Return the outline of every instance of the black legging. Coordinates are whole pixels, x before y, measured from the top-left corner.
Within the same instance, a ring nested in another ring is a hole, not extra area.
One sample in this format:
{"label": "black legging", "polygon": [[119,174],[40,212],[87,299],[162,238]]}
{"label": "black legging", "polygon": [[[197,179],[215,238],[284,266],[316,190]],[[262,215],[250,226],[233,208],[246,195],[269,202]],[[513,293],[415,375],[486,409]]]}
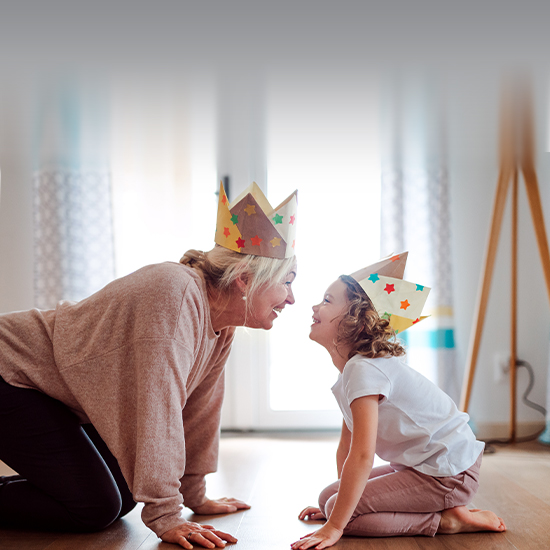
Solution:
{"label": "black legging", "polygon": [[119,465],[95,429],[91,424],[81,425],[76,415],[64,404],[36,390],[19,388],[9,385],[0,376],[0,459],[20,475],[0,478],[0,526],[18,528],[63,531],[96,531],[104,528],[134,508],[135,503],[120,470]]}

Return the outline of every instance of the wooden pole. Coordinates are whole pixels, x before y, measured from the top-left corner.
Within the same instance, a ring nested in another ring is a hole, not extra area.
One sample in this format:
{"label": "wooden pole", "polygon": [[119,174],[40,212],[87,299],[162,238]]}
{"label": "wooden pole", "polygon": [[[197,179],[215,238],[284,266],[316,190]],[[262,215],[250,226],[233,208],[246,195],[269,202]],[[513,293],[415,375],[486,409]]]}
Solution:
{"label": "wooden pole", "polygon": [[512,194],[511,233],[511,292],[510,355],[509,373],[510,375],[510,415],[509,438],[512,442],[515,442],[516,436],[516,415],[517,407],[516,398],[517,394],[516,387],[517,334],[517,260],[518,250],[517,246],[518,220],[518,170],[515,168],[513,177]]}
{"label": "wooden pole", "polygon": [[511,175],[508,166],[504,166],[500,174],[493,209],[489,240],[486,251],[482,281],[478,292],[475,316],[471,334],[466,367],[460,403],[460,409],[467,412],[469,405],[475,372],[475,366],[477,362],[487,307],[492,277],[496,256],[497,248]]}

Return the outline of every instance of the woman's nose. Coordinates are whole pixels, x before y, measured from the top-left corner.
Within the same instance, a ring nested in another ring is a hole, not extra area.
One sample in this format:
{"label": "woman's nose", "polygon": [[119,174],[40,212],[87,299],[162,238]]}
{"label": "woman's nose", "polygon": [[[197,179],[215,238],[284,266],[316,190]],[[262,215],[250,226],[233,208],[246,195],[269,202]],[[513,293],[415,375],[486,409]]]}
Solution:
{"label": "woman's nose", "polygon": [[291,287],[288,288],[288,289],[286,302],[290,304],[291,305],[295,303],[295,299],[293,293],[293,291]]}

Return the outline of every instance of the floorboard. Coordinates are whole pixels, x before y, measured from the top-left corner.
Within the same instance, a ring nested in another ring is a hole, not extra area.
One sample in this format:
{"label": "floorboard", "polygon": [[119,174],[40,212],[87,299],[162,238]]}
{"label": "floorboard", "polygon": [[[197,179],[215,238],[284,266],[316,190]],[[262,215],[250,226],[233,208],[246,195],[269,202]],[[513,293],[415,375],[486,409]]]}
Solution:
{"label": "floorboard", "polygon": [[[208,478],[208,492],[210,497],[235,496],[251,504],[250,510],[224,516],[196,516],[186,509],[185,517],[190,520],[208,523],[239,538],[235,550],[263,550],[288,549],[291,543],[321,525],[301,522],[296,517],[304,506],[316,504],[319,491],[334,480],[337,437],[334,433],[311,433],[229,434],[222,435],[219,471]],[[345,537],[333,548],[337,550],[460,550],[481,548],[485,550],[550,550],[550,447],[531,442],[523,444],[496,447],[496,453],[484,455],[480,488],[473,503],[475,507],[489,508],[505,519],[508,529],[506,533],[481,533],[437,536],[433,538],[411,537],[368,539]],[[126,517],[98,534],[67,534],[0,530],[0,550],[170,550],[177,547],[161,542],[140,520],[141,505]],[[5,466],[0,463],[0,476],[9,472]]]}

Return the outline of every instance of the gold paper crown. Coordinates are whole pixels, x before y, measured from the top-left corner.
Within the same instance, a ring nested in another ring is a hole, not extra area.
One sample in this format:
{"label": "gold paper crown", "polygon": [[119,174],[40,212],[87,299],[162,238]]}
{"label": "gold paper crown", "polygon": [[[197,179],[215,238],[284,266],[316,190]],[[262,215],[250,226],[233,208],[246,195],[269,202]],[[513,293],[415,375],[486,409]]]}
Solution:
{"label": "gold paper crown", "polygon": [[430,291],[428,287],[403,280],[403,275],[408,255],[408,251],[381,260],[356,272],[351,275],[365,291],[380,316],[389,320],[396,334],[401,332],[428,317],[420,315]]}
{"label": "gold paper crown", "polygon": [[215,242],[224,247],[245,254],[251,254],[273,258],[282,259],[294,256],[296,225],[297,197],[296,190],[276,208],[272,208],[258,185],[254,182],[230,204],[224,189],[223,182],[220,182],[220,187]]}

